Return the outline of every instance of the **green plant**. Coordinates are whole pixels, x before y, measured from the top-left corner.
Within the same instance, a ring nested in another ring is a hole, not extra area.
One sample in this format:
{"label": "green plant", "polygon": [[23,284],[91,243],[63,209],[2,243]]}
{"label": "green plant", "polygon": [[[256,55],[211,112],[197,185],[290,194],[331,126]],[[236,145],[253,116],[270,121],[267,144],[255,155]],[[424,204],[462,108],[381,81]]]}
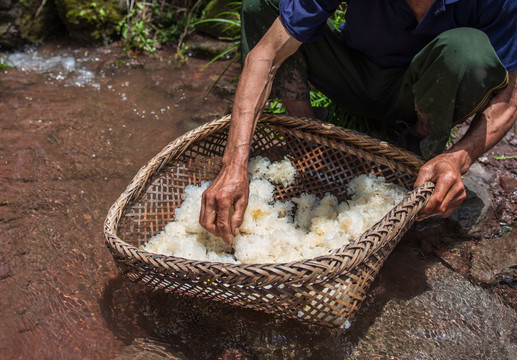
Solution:
{"label": "green plant", "polygon": [[90,2],[87,6],[87,7],[82,9],[78,12],[79,17],[89,19],[87,18],[93,19],[97,19],[102,22],[106,19],[107,14],[104,8],[99,4],[95,2]]}
{"label": "green plant", "polygon": [[186,34],[192,18],[198,16],[196,11],[201,0],[199,0],[189,9],[180,7],[171,3],[170,1],[160,0],[140,1],[136,2],[132,0],[127,6],[128,7],[127,14],[120,23],[123,45],[126,51],[140,51],[148,53],[154,53],[161,45],[165,43],[179,40],[178,49],[182,49],[182,39]]}
{"label": "green plant", "polygon": [[496,160],[504,160],[513,159],[517,159],[517,155],[511,155],[507,156],[497,156],[493,158]]}
{"label": "green plant", "polygon": [[240,47],[241,49],[240,31],[241,24],[240,15],[241,2],[233,2],[228,4],[229,10],[220,13],[214,18],[200,20],[192,23],[192,27],[204,23],[214,23],[222,28],[222,32],[228,33],[228,40],[230,40],[229,46],[224,50],[211,59],[211,60],[199,70],[202,71],[219,59],[224,58],[232,54],[233,54],[230,61],[225,68],[214,82],[207,92],[206,97],[213,89],[235,61],[239,60],[241,56]]}
{"label": "green plant", "polygon": [[265,106],[264,111],[270,113],[279,114],[283,114],[287,112],[281,101],[278,99],[270,99],[266,102]]}
{"label": "green plant", "polygon": [[242,2],[231,2],[227,4],[229,10],[218,13],[215,18],[202,19],[192,24],[194,26],[205,23],[213,23],[219,28],[220,32],[225,34],[225,39],[231,41],[240,41],[240,26],[241,28],[240,11]]}
{"label": "green plant", "polygon": [[128,13],[121,23],[122,32],[121,33],[126,50],[137,50],[152,53],[156,51],[156,45],[157,43],[152,35],[152,25],[149,19],[149,10],[147,4],[139,1],[133,8],[128,9]]}
{"label": "green plant", "polygon": [[454,142],[458,141],[460,136],[459,133],[458,127],[456,126],[454,126],[451,130],[449,137],[447,141],[446,146],[448,148],[452,146]]}
{"label": "green plant", "polygon": [[[108,0],[98,0],[94,1],[78,0],[59,0],[59,11],[60,15],[65,21],[68,32],[74,38],[86,42],[107,42],[120,33],[120,22],[122,18],[120,11],[119,3]],[[37,12],[42,11],[42,4]]]}
{"label": "green plant", "polygon": [[184,29],[179,39],[178,45],[177,47],[176,58],[181,60],[185,60],[185,51],[187,47],[185,45],[183,41],[188,33],[190,28],[192,27],[191,20],[192,20],[192,16],[194,12],[195,11],[202,0],[197,0],[197,1],[188,13],[187,17],[186,18],[186,23],[184,27]]}
{"label": "green plant", "polygon": [[[310,101],[312,107],[322,107],[327,109],[328,113],[328,122],[342,127],[368,133],[373,129],[367,118],[361,115],[354,114],[345,110],[336,104],[324,94],[317,90],[314,89],[310,91]],[[286,113],[286,110],[279,99],[269,99],[266,104],[264,111],[271,113]]]}
{"label": "green plant", "polygon": [[336,27],[339,27],[341,23],[345,23],[345,17],[346,13],[347,5],[346,3],[341,3],[338,7],[336,11],[334,13],[330,18],[330,19]]}
{"label": "green plant", "polygon": [[6,55],[0,53],[0,69],[10,69],[14,67],[11,62]]}
{"label": "green plant", "polygon": [[121,34],[126,50],[137,50],[152,53],[156,51],[156,45],[157,43],[152,35],[152,24],[150,18],[150,10],[148,3],[138,2],[135,4],[131,1],[131,5],[128,9],[128,13],[120,23],[121,29]]}
{"label": "green plant", "polygon": [[317,90],[312,90],[310,93],[310,99],[312,107],[323,107],[327,109],[328,113],[328,122],[345,128],[352,129],[366,133],[370,133],[372,129],[366,117],[349,112],[338,105],[321,92]]}

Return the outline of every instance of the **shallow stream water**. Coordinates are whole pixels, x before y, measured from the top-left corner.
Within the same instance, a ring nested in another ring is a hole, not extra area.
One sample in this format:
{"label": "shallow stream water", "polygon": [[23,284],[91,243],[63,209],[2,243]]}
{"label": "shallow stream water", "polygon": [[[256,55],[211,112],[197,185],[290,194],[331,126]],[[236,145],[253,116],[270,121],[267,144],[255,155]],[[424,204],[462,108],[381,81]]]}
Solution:
{"label": "shallow stream water", "polygon": [[[447,264],[420,246],[424,234],[440,242],[445,231],[448,244],[472,242],[472,238],[436,222],[424,224],[410,234],[389,260],[356,322],[348,332],[342,333],[274,318],[263,314],[166,294],[130,283],[120,276],[105,245],[102,226],[107,211],[139,169],[168,143],[192,128],[224,115],[230,107],[239,69],[234,65],[212,93],[205,95],[226,64],[219,62],[200,73],[207,59],[191,58],[184,64],[176,63],[171,51],[164,50],[156,57],[121,58],[116,44],[94,49],[77,48],[63,43],[52,43],[9,56],[17,68],[4,71],[0,78],[1,133],[0,142],[0,359],[90,359],[137,358],[139,349],[131,355],[125,351],[136,339],[151,338],[166,344],[168,354],[181,352],[189,359],[215,359],[227,349],[239,349],[257,359],[368,359],[395,356],[402,358],[462,358],[473,347],[472,353],[503,359],[515,350],[517,329],[515,312],[494,295],[462,278]],[[465,327],[448,324],[449,319],[464,319]],[[467,292],[472,295],[464,303],[458,300]],[[428,329],[419,325],[427,320]]]}

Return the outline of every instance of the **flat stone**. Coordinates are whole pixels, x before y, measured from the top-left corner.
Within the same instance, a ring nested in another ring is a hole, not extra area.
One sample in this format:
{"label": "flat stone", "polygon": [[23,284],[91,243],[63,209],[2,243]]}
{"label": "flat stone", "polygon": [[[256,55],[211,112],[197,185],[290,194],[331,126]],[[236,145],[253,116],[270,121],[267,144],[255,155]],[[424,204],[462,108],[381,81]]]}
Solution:
{"label": "flat stone", "polygon": [[471,166],[466,174],[466,176],[471,177],[476,177],[482,180],[487,184],[490,185],[494,183],[496,179],[496,173],[482,166],[479,162],[474,162]]}
{"label": "flat stone", "polygon": [[513,283],[517,282],[517,230],[514,230],[505,236],[498,238],[483,240],[473,246],[470,275],[477,283],[492,285],[502,283]]}
{"label": "flat stone", "polygon": [[481,229],[490,218],[494,210],[492,197],[490,191],[490,185],[495,179],[495,174],[485,169],[477,163],[463,176],[463,182],[466,188],[467,197],[463,203],[450,215],[449,219],[457,223],[462,229],[466,230],[469,234],[473,234],[481,230]]}
{"label": "flat stone", "polygon": [[[208,38],[201,38],[203,39],[192,40],[187,42],[186,44],[189,52],[202,55],[216,56],[231,47],[235,42],[222,41],[214,39]],[[224,57],[221,58],[224,60],[232,58],[235,54],[237,50],[233,50]]]}

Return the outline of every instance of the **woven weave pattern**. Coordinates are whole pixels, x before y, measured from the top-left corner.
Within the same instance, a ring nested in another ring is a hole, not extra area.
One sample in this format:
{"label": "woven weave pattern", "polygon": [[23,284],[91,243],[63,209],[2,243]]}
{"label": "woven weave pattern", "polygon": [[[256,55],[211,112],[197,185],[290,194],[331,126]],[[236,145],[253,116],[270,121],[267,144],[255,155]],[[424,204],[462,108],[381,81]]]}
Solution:
{"label": "woven weave pattern", "polygon": [[[145,283],[158,288],[194,296],[199,296],[235,305],[329,326],[343,326],[358,308],[385,260],[410,226],[432,193],[434,186],[430,182],[413,190],[391,211],[358,239],[326,256],[283,264],[228,264],[198,261],[149,253],[138,248],[162,230],[168,222],[174,220],[174,210],[181,205],[181,197],[187,185],[213,180],[220,170],[222,157],[226,143],[230,117],[224,117],[194,130],[172,142],[139,171],[125,191],[111,208],[105,222],[105,233],[107,244],[121,272],[132,281]],[[341,201],[346,200],[346,187],[351,179],[362,174],[373,173],[410,190],[422,163],[421,159],[402,150],[355,132],[312,120],[265,114],[259,120],[251,148],[251,156],[263,155],[274,161],[288,155],[297,172],[294,182],[286,187],[276,185],[275,199],[287,200],[307,192],[322,197],[327,193],[333,194]]]}

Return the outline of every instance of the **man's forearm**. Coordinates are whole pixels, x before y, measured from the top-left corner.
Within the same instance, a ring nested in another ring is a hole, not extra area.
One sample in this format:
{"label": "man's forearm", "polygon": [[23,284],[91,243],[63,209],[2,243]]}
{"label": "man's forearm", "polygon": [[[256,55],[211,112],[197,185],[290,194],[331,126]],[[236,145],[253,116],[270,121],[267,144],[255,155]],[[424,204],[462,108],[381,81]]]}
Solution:
{"label": "man's forearm", "polygon": [[232,114],[228,143],[223,160],[223,166],[247,166],[249,147],[256,124],[271,90],[274,76],[278,68],[286,58],[293,54],[299,47],[301,43],[292,37],[285,29],[278,18],[262,39],[247,56],[237,89]]}
{"label": "man's forearm", "polygon": [[475,117],[466,134],[461,140],[445,152],[452,155],[457,156],[460,167],[461,173],[465,173],[473,162],[500,141],[512,126],[517,119],[517,71],[514,71],[509,74],[509,82],[508,86],[493,97],[486,109]]}
{"label": "man's forearm", "polygon": [[486,109],[476,116],[464,137],[460,141],[443,153],[431,159],[422,166],[415,182],[415,186],[419,186],[429,180],[436,184],[434,192],[428,203],[419,216],[419,219],[437,215],[443,217],[447,217],[466,199],[466,192],[460,176],[465,173],[476,159],[492,147],[503,138],[517,118],[517,76],[515,71],[509,74],[509,84],[506,89],[498,93],[490,102]]}

